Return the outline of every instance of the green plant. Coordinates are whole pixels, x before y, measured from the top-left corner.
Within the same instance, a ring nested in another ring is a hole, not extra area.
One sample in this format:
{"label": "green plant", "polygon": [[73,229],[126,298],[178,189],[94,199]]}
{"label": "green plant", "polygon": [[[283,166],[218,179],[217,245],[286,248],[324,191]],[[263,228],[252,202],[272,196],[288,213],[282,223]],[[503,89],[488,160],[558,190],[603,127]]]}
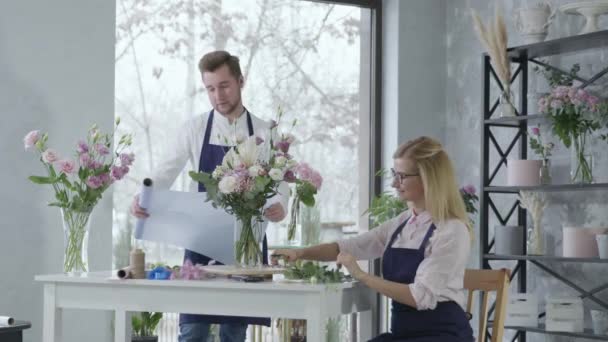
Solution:
{"label": "green plant", "polygon": [[580,70],[580,65],[577,63],[572,65],[569,72],[565,73],[552,68],[546,66],[542,68],[537,66],[534,67],[534,71],[543,75],[551,87],[553,88],[560,85],[567,86],[572,86],[573,82],[576,78],[578,73]]}
{"label": "green plant", "polygon": [[372,228],[374,228],[396,216],[407,209],[407,204],[393,194],[387,191],[386,191],[372,199],[370,206],[364,213],[364,215],[369,213],[369,216],[372,224]]}
{"label": "green plant", "polygon": [[132,331],[134,336],[144,337],[149,336],[153,336],[158,324],[162,318],[163,314],[162,312],[153,312],[155,313],[147,312],[142,312],[138,314],[133,314],[132,319]]}
{"label": "green plant", "polygon": [[314,262],[310,261],[304,262],[300,260],[288,267],[284,274],[287,279],[299,280],[300,279],[308,280],[312,283],[334,283],[343,281],[346,276],[340,270],[329,270],[327,266],[321,266]]}

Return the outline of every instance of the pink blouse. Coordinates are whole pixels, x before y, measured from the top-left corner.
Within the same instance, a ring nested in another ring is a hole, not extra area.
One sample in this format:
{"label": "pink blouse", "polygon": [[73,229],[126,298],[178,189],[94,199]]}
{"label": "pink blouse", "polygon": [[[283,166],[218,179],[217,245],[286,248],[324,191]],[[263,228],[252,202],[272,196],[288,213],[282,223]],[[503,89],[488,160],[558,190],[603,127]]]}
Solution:
{"label": "pink blouse", "polygon": [[[454,301],[465,309],[465,292],[463,288],[464,272],[467,265],[471,246],[471,239],[466,225],[460,220],[452,219],[440,224],[436,224],[436,228],[425,249],[425,257],[419,266],[413,283],[408,284],[419,310],[434,309],[439,301]],[[400,224],[406,219],[411,216],[401,233],[393,243],[392,248],[405,248],[418,249],[432,223],[430,215],[427,211],[415,215],[410,209],[370,231],[350,239],[337,241],[340,251],[350,253],[359,260],[367,260],[381,257],[386,249],[392,235]]]}

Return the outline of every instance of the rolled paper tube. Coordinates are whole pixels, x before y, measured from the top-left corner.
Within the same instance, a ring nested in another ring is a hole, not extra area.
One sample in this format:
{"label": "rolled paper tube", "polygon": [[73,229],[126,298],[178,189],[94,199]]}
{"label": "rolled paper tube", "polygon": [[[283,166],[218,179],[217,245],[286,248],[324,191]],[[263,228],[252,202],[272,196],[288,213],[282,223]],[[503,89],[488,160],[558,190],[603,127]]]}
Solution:
{"label": "rolled paper tube", "polygon": [[130,266],[117,270],[117,277],[120,279],[128,279],[132,277],[132,270]]}
{"label": "rolled paper tube", "polygon": [[12,317],[6,316],[0,316],[0,325],[7,326],[11,326],[14,324],[14,320]]}
{"label": "rolled paper tube", "polygon": [[132,278],[137,279],[143,279],[146,277],[145,270],[145,253],[140,249],[135,249],[130,252],[130,265]]}
{"label": "rolled paper tube", "polygon": [[[150,178],[145,178],[143,182],[139,196],[139,203],[138,203],[140,207],[146,209],[149,207],[152,190],[152,186],[153,182]],[[138,218],[136,222],[135,233],[135,237],[141,236],[142,231],[145,220]]]}

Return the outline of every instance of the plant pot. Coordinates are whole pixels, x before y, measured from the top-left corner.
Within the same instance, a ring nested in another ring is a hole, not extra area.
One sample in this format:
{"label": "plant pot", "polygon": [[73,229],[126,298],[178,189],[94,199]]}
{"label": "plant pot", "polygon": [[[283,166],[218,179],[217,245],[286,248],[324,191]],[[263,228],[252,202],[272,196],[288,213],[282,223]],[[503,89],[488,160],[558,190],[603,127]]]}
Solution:
{"label": "plant pot", "polygon": [[495,226],[495,231],[494,238],[495,242],[494,246],[495,254],[500,255],[524,255],[524,227],[520,226],[499,226]]}
{"label": "plant pot", "polygon": [[608,229],[604,228],[595,228],[573,227],[563,227],[563,257],[584,258],[595,258],[599,257],[598,245],[596,241],[596,235],[608,233]]}
{"label": "plant pot", "polygon": [[540,176],[540,172],[542,164],[542,160],[523,160],[511,159],[507,161],[507,186],[535,186],[541,184]]}
{"label": "plant pot", "polygon": [[158,342],[158,336],[132,336],[131,341],[134,342]]}
{"label": "plant pot", "polygon": [[595,236],[596,238],[598,250],[598,254],[601,259],[608,259],[608,234],[598,234]]}
{"label": "plant pot", "polygon": [[591,310],[592,325],[594,334],[599,335],[608,335],[608,311],[596,310]]}

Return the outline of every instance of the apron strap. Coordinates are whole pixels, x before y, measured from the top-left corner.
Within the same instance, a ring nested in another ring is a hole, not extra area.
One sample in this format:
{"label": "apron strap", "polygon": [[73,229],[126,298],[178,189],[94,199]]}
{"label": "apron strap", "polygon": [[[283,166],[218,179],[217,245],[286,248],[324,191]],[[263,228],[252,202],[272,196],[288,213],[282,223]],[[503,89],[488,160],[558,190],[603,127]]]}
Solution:
{"label": "apron strap", "polygon": [[426,247],[432,235],[436,228],[435,224],[433,222],[427,231],[425,236],[419,248],[419,251],[424,252],[424,250]]}
{"label": "apron strap", "polygon": [[391,248],[394,242],[399,235],[402,231],[405,226],[411,217],[408,217],[404,222],[400,224],[392,235],[390,240],[389,243],[386,248]]}

